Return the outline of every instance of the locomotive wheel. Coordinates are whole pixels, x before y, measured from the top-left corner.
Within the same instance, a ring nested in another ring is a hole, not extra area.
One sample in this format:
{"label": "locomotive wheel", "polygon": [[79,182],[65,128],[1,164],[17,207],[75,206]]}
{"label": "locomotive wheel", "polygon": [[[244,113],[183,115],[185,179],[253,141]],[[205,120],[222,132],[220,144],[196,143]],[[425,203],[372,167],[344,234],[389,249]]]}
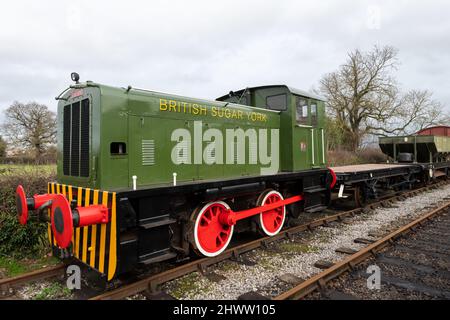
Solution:
{"label": "locomotive wheel", "polygon": [[[256,217],[259,228],[262,233],[269,236],[273,236],[279,233],[283,226],[285,221],[286,215],[286,207],[282,206],[271,210],[263,212]],[[257,204],[258,206],[262,206],[284,200],[281,194],[274,190],[268,190],[263,192],[258,199]]]}
{"label": "locomotive wheel", "polygon": [[194,228],[194,239],[193,244],[195,249],[205,256],[210,257],[216,256],[223,252],[227,247],[231,240],[234,229],[234,226],[231,226],[221,223],[219,219],[220,214],[231,208],[224,202],[220,201],[212,202],[207,204],[193,214],[193,219],[195,219]]}

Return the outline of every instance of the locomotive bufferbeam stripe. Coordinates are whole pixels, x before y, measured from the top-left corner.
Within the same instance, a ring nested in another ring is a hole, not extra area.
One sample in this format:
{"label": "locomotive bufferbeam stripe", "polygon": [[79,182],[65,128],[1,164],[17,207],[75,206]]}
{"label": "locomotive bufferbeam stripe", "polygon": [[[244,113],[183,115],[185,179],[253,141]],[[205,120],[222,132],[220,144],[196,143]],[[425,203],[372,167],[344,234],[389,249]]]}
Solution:
{"label": "locomotive bufferbeam stripe", "polygon": [[[80,228],[76,228],[75,231],[75,239],[74,252],[74,256],[79,259],[80,255],[79,256],[80,248]],[[82,198],[81,196],[77,196],[77,206],[82,206]],[[77,195],[81,195],[82,193],[82,188],[80,187],[78,187],[77,191]]]}
{"label": "locomotive bufferbeam stripe", "polygon": [[[79,187],[75,187],[70,185],[63,185],[55,183],[49,183],[48,188],[50,194],[60,193],[66,196],[69,202],[76,201],[77,206],[87,206],[95,204],[102,204],[106,206],[110,209],[110,216],[109,223],[75,228],[72,239],[72,244],[68,249],[70,255],[99,272],[106,275],[108,280],[112,279],[116,272],[117,259],[116,216],[116,193]],[[50,224],[48,224],[48,231],[49,241],[53,248],[53,252],[61,252],[62,249],[57,246]]]}
{"label": "locomotive bufferbeam stripe", "polygon": [[[83,227],[82,228],[82,232],[83,230],[82,237],[83,241],[82,242],[82,258],[81,260],[87,264],[87,252],[88,244],[89,226],[85,226]],[[90,198],[91,190],[88,188],[84,190],[85,205],[84,203],[85,208],[86,207],[90,205]]]}
{"label": "locomotive bufferbeam stripe", "polygon": [[[70,204],[71,202],[72,204],[73,197],[72,188],[73,187],[69,185],[68,187],[67,185],[67,196]],[[73,248],[75,241],[75,231],[72,236],[72,248]]]}
{"label": "locomotive bufferbeam stripe", "polygon": [[[92,225],[91,228],[90,240],[91,240],[88,250],[90,253],[90,263],[89,261],[90,266],[94,268],[95,267],[95,263],[97,235],[97,225]],[[98,203],[99,192],[98,190],[94,190],[93,203],[95,205],[99,204]]]}
{"label": "locomotive bufferbeam stripe", "polygon": [[108,280],[113,278],[115,273],[117,262],[117,254],[116,223],[116,195],[114,192],[112,198],[111,213],[111,217],[109,229],[110,229],[109,242],[110,243],[109,248],[108,271]]}
{"label": "locomotive bufferbeam stripe", "polygon": [[[106,225],[102,224],[100,228],[100,238],[99,259],[99,271],[104,274],[105,256],[105,252],[106,232]],[[108,192],[103,192],[102,204],[107,206],[108,202]]]}

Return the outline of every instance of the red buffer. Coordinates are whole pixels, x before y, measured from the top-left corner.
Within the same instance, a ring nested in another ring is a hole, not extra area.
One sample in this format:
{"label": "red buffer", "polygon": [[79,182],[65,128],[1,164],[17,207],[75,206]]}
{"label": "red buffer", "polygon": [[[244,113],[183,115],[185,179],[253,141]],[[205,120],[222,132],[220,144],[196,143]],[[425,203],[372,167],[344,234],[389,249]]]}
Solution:
{"label": "red buffer", "polygon": [[50,220],[51,226],[58,246],[62,248],[67,248],[71,243],[74,228],[98,224],[105,224],[109,222],[109,209],[103,205],[92,205],[85,207],[77,207],[72,209],[68,201],[64,195],[60,194],[51,194],[35,195],[31,198],[26,198],[23,187],[19,185],[16,190],[16,202],[19,221],[22,225],[26,224],[28,219],[29,211],[51,208]]}
{"label": "red buffer", "polygon": [[330,183],[330,187],[329,185],[330,190],[333,189],[336,184],[337,180],[337,178],[336,174],[332,169],[328,167],[328,169],[330,173],[332,180]]}
{"label": "red buffer", "polygon": [[31,198],[26,198],[25,194],[24,189],[20,184],[16,189],[16,203],[17,211],[19,222],[23,225],[27,224],[28,218],[28,212],[39,209],[43,205],[47,202],[52,200],[55,195],[51,194],[35,195]]}
{"label": "red buffer", "polygon": [[98,224],[106,224],[109,220],[109,211],[107,207],[103,205],[93,205],[86,207],[78,207],[74,209],[71,209],[68,201],[63,195],[57,194],[52,201],[51,214],[51,226],[57,242],[61,248],[67,248],[70,244],[72,240],[73,231],[75,227],[80,227]]}

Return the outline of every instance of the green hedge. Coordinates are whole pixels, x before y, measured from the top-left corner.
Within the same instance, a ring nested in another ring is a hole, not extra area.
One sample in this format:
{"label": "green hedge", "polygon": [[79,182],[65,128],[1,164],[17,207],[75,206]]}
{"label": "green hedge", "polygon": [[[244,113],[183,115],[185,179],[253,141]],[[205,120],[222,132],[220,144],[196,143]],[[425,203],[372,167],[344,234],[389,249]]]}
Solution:
{"label": "green hedge", "polygon": [[15,191],[18,184],[22,184],[28,196],[38,193],[47,193],[47,182],[55,180],[55,173],[48,170],[39,170],[38,166],[32,169],[16,170],[12,172],[4,173],[0,174],[0,255],[20,257],[41,253],[48,249],[47,228],[46,224],[39,223],[32,221],[25,226],[20,225],[17,218],[16,208]]}

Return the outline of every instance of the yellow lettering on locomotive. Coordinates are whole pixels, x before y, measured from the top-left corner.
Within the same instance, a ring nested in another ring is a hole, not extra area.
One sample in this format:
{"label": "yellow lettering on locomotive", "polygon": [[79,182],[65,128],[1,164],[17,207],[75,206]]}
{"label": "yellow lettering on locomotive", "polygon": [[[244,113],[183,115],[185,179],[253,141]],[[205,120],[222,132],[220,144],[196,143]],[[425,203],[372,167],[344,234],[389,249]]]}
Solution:
{"label": "yellow lettering on locomotive", "polygon": [[193,104],[192,107],[192,113],[195,115],[199,114],[200,110],[199,112],[199,105],[197,104]]}
{"label": "yellow lettering on locomotive", "polygon": [[263,114],[262,115],[262,120],[260,120],[266,122],[267,120],[267,115]]}
{"label": "yellow lettering on locomotive", "polygon": [[186,102],[182,102],[183,106],[183,110],[185,110],[182,112],[186,113],[186,107],[187,103]]}
{"label": "yellow lettering on locomotive", "polygon": [[169,111],[174,111],[174,112],[178,111],[176,109],[176,105],[177,105],[176,101],[172,100],[169,100]]}
{"label": "yellow lettering on locomotive", "polygon": [[168,107],[167,104],[167,100],[165,99],[160,99],[160,110],[162,111],[166,111]]}
{"label": "yellow lettering on locomotive", "polygon": [[[164,99],[160,98],[160,111],[165,111],[182,113],[196,115],[208,115],[208,106],[195,103],[191,103],[183,101],[171,100]],[[248,121],[254,121],[267,122],[267,115],[262,113],[257,112],[245,111],[238,110],[231,108],[225,108],[213,106],[210,106],[211,116],[214,117],[243,120],[245,115]]]}

